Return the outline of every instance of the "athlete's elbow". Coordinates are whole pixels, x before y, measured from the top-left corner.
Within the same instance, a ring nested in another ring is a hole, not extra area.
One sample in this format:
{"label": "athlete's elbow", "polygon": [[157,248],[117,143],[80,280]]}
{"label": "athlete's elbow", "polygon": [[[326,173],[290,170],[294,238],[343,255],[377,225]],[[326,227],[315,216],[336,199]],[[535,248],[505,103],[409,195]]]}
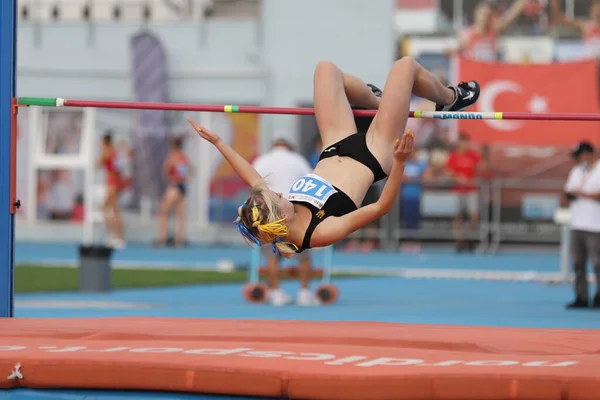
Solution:
{"label": "athlete's elbow", "polygon": [[390,212],[392,210],[394,203],[393,201],[388,201],[379,199],[381,200],[375,203],[376,208],[375,213],[377,217],[376,219],[378,219],[384,216]]}

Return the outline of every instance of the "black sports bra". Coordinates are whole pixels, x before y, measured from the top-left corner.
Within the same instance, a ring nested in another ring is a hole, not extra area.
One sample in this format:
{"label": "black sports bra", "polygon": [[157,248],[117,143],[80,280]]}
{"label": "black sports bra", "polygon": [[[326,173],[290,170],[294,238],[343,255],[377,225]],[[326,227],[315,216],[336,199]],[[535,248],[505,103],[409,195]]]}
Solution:
{"label": "black sports bra", "polygon": [[307,207],[311,212],[311,219],[305,234],[302,245],[296,252],[299,253],[310,248],[310,243],[312,235],[317,226],[324,220],[330,216],[339,217],[354,211],[358,208],[351,198],[341,190],[315,175],[309,174],[298,179],[292,186],[288,199],[291,203],[298,204]]}

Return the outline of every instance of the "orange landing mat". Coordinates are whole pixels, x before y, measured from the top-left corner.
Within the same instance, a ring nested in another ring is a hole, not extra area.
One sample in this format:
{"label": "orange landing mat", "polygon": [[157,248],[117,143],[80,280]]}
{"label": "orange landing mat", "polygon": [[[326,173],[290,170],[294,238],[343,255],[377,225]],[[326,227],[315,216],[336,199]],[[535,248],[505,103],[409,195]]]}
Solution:
{"label": "orange landing mat", "polygon": [[366,400],[389,399],[431,400],[438,399],[533,399],[546,400],[583,399],[598,400],[600,396],[600,330],[553,330],[394,324],[390,323],[220,320],[127,317],[90,319],[0,319],[0,387],[171,391],[300,399],[347,399]]}

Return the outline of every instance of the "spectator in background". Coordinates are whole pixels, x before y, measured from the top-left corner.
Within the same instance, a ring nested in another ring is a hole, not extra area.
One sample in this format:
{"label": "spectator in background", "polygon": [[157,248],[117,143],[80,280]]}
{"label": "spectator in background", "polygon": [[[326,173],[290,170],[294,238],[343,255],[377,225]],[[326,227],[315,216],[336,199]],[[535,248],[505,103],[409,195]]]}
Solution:
{"label": "spectator in background", "polygon": [[515,0],[505,13],[498,17],[494,1],[482,0],[477,5],[473,14],[473,24],[464,29],[459,35],[458,40],[458,47],[454,52],[468,58],[481,61],[492,62],[499,60],[499,53],[497,45],[498,36],[502,34],[522,13],[529,0]]}
{"label": "spectator in background", "polygon": [[485,144],[481,147],[481,157],[480,162],[478,166],[478,172],[477,174],[479,178],[483,180],[490,181],[493,179],[495,173],[491,162],[491,151],[489,145]]}
{"label": "spectator in background", "polygon": [[541,24],[541,19],[542,15],[547,16],[546,12],[547,6],[547,0],[529,0],[524,9],[522,14],[522,18],[518,21],[518,25],[528,28],[529,32],[525,32],[536,35],[541,34],[547,24],[545,24],[544,28]]}
{"label": "spectator in background", "polygon": [[450,153],[447,163],[447,169],[448,173],[452,178],[455,184],[453,189],[458,198],[459,209],[455,219],[456,248],[459,253],[465,250],[473,251],[475,247],[475,242],[471,239],[466,239],[463,228],[463,220],[465,215],[469,221],[469,231],[466,236],[472,236],[472,233],[477,229],[479,222],[479,204],[478,187],[474,185],[474,181],[477,176],[478,169],[481,159],[480,155],[476,151],[472,149],[469,136],[465,133],[461,133],[455,150]]}
{"label": "spectator in background", "polygon": [[441,150],[435,150],[429,153],[428,163],[423,175],[423,182],[428,184],[441,185],[446,185],[451,183],[451,177],[446,170],[446,166],[448,159],[448,152]]}
{"label": "spectator in background", "polygon": [[186,240],[186,231],[185,227],[186,217],[186,205],[185,198],[187,190],[187,181],[192,172],[192,167],[187,156],[183,150],[183,143],[181,138],[176,138],[171,141],[171,148],[163,164],[163,171],[166,176],[167,182],[167,186],[163,196],[159,213],[159,229],[158,238],[154,243],[155,247],[165,246],[167,240],[168,222],[170,213],[174,208],[176,216],[176,231],[174,243],[176,247],[184,247]]}
{"label": "spectator in background", "polygon": [[106,176],[106,195],[103,207],[106,228],[108,236],[108,245],[117,249],[121,249],[125,247],[123,223],[121,218],[119,202],[119,197],[122,187],[121,171],[120,170],[118,153],[113,144],[113,137],[112,132],[108,132],[103,136],[102,143],[101,154],[97,161],[97,167],[101,167],[105,170]]}
{"label": "spectator in background", "polygon": [[48,193],[47,202],[47,206],[50,213],[50,219],[57,221],[66,221],[70,220],[75,202],[75,196],[72,179],[71,178],[71,171],[67,170],[54,170],[51,174],[51,180],[52,184]]}
{"label": "spectator in background", "polygon": [[[286,140],[278,139],[274,143],[270,151],[256,158],[253,165],[256,170],[265,180],[271,190],[283,196],[287,196],[291,185],[299,178],[312,172],[312,168],[304,157],[294,151],[292,146]],[[268,276],[267,281],[268,286],[267,295],[267,301],[276,306],[282,306],[291,302],[292,298],[280,288],[280,280],[279,273],[281,265],[280,264],[282,256],[278,253],[274,253],[271,246],[262,247],[263,254],[267,259]],[[311,251],[304,251],[298,255],[300,264],[299,269],[299,277],[301,286],[296,299],[296,303],[301,306],[315,306],[320,304],[319,298],[309,290],[312,266],[310,257]]]}
{"label": "spectator in background", "polygon": [[71,217],[71,221],[77,223],[83,223],[85,218],[85,214],[84,199],[82,194],[77,194],[75,198],[75,203],[73,208]]}
{"label": "spectator in background", "polygon": [[570,172],[564,189],[566,196],[570,201],[571,220],[570,224],[571,232],[571,251],[575,274],[575,291],[576,297],[574,301],[566,306],[570,309],[590,307],[600,309],[600,291],[598,287],[593,302],[589,302],[589,292],[586,269],[588,258],[590,258],[596,275],[596,282],[600,282],[600,163],[595,154],[595,150],[592,144],[584,141],[577,146],[572,154],[579,162]]}
{"label": "spectator in background", "polygon": [[583,38],[585,49],[585,53],[586,57],[600,59],[600,0],[593,1],[589,10],[589,20],[585,21],[571,19],[566,16],[561,9],[560,4],[558,0],[551,0],[551,13],[552,19],[556,22],[578,29]]}
{"label": "spectator in background", "polygon": [[38,219],[50,219],[50,212],[48,209],[48,196],[50,185],[49,180],[42,174],[38,174],[37,191],[37,203],[36,214]]}
{"label": "spectator in background", "polygon": [[[485,205],[482,201],[482,207],[487,208],[487,213],[488,219],[493,213],[493,203],[490,189],[493,180],[496,174],[491,161],[491,151],[489,145],[485,144],[481,148],[481,159],[478,166],[477,175],[485,186],[485,190],[487,190],[489,195],[487,196]],[[488,223],[487,227],[488,231],[484,239],[488,245],[492,243],[492,234]]]}
{"label": "spectator in background", "polygon": [[[404,173],[404,182],[401,188],[401,197],[400,195],[401,204],[400,208],[401,228],[408,231],[402,236],[409,240],[411,237],[411,231],[418,231],[420,224],[420,207],[422,191],[422,180],[428,165],[426,160],[423,159],[422,155],[417,152],[413,152],[406,163]],[[418,244],[413,244],[405,243],[405,249],[419,251]]]}

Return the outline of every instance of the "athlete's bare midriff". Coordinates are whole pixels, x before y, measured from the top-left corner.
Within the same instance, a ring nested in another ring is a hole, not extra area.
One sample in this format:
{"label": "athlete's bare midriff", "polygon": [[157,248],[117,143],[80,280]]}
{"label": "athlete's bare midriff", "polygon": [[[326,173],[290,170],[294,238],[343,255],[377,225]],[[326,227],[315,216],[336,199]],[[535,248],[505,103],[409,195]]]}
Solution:
{"label": "athlete's bare midriff", "polygon": [[362,203],[367,191],[373,182],[373,173],[363,164],[348,157],[335,156],[321,160],[316,166],[313,173],[321,177],[337,188],[341,190],[353,200],[359,208]]}

